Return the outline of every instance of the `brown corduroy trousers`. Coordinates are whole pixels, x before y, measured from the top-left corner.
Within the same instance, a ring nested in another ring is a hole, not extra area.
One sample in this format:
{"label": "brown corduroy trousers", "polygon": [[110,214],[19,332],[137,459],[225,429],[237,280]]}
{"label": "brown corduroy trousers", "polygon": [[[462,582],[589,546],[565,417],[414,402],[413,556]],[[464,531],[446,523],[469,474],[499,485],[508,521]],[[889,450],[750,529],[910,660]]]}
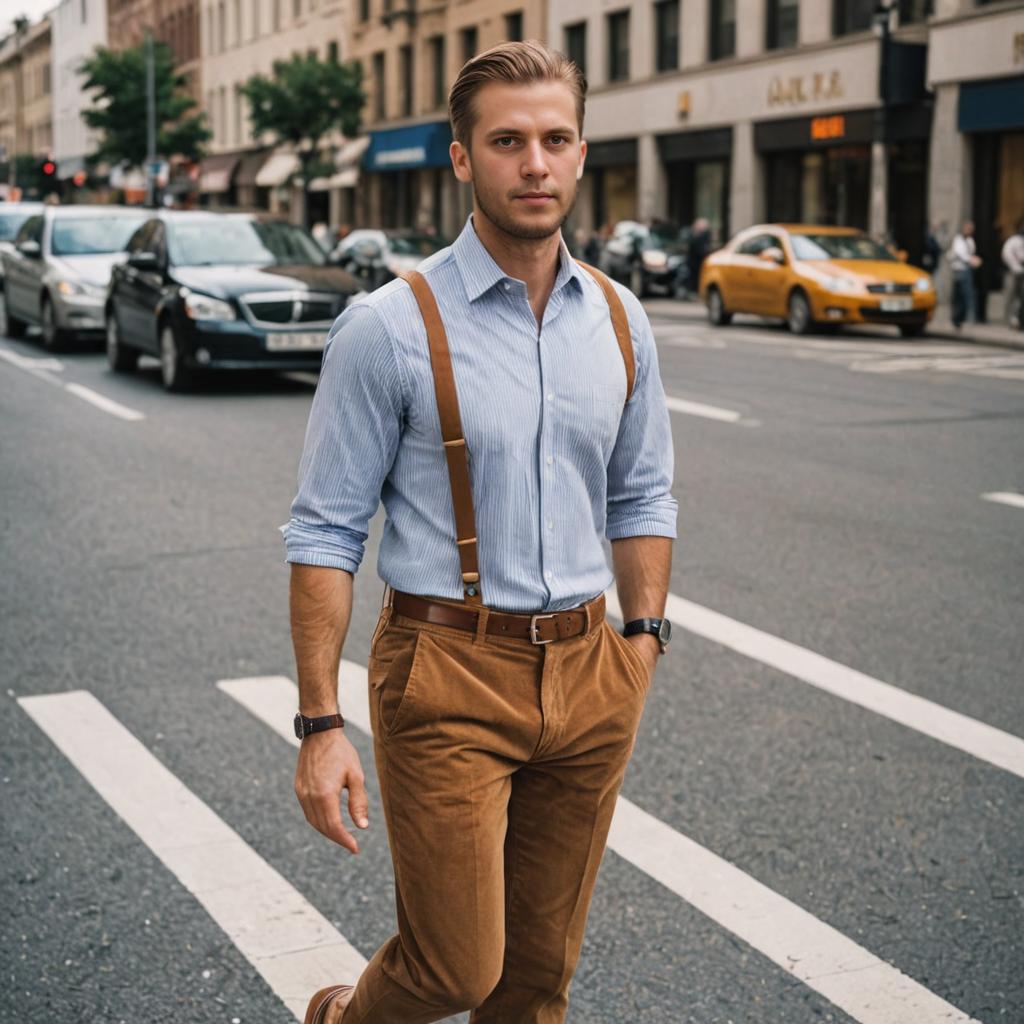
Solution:
{"label": "brown corduroy trousers", "polygon": [[650,681],[642,656],[604,618],[603,597],[587,633],[538,647],[524,640],[485,635],[483,620],[475,633],[423,622],[383,609],[371,645],[368,680],[375,755],[395,876],[398,932],[372,956],[343,1015],[343,1024],[426,1024],[469,1009],[474,1024],[554,1024],[565,1020],[570,985],[581,948],[590,901],[616,801],[633,745]]}

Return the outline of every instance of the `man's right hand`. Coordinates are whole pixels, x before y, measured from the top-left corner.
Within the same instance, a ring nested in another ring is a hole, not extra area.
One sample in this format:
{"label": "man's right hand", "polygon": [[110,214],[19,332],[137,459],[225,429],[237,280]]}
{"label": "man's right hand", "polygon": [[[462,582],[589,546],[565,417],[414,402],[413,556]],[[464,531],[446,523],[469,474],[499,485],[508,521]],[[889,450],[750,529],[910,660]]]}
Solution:
{"label": "man's right hand", "polygon": [[368,800],[365,788],[365,780],[358,753],[341,729],[330,729],[308,735],[301,741],[294,788],[308,822],[325,836],[355,854],[359,852],[358,843],[342,822],[340,805],[342,789],[349,789],[348,805],[350,818],[360,828],[368,828]]}

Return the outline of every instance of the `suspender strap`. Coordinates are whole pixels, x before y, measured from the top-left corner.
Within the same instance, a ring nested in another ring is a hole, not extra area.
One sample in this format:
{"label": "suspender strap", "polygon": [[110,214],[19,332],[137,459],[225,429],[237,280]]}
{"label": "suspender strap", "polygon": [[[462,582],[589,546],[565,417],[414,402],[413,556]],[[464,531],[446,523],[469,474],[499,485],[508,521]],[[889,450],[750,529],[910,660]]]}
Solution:
{"label": "suspender strap", "polygon": [[475,520],[469,471],[469,456],[462,428],[455,383],[446,333],[434,295],[422,274],[415,270],[400,275],[411,287],[421,312],[426,329],[441,429],[450,482],[465,603],[482,605]]}
{"label": "suspender strap", "polygon": [[627,381],[626,396],[627,403],[632,395],[635,381],[635,361],[628,319],[623,303],[611,282],[601,271],[577,259],[577,264],[593,277],[604,293],[609,309],[612,322],[625,367]]}

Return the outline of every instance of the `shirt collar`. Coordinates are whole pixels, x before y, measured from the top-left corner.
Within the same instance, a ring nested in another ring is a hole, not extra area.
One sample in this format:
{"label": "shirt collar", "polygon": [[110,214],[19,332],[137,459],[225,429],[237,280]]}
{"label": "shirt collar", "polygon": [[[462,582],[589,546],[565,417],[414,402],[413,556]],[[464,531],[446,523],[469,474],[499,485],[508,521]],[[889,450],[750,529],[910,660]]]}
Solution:
{"label": "shirt collar", "polygon": [[[471,214],[462,231],[453,244],[452,248],[469,300],[473,302],[507,277],[488,251],[475,231]],[[571,255],[563,237],[559,246],[559,265],[552,294],[558,291],[574,279],[582,290],[581,270]]]}

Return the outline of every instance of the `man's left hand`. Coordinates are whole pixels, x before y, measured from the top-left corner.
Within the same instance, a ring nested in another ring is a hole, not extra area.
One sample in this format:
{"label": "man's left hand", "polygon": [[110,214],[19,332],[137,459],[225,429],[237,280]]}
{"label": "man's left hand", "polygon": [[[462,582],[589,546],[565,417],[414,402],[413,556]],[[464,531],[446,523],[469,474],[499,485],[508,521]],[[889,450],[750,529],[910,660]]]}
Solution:
{"label": "man's left hand", "polygon": [[647,666],[649,682],[653,676],[660,654],[660,646],[658,638],[650,633],[638,633],[624,638],[636,648]]}

